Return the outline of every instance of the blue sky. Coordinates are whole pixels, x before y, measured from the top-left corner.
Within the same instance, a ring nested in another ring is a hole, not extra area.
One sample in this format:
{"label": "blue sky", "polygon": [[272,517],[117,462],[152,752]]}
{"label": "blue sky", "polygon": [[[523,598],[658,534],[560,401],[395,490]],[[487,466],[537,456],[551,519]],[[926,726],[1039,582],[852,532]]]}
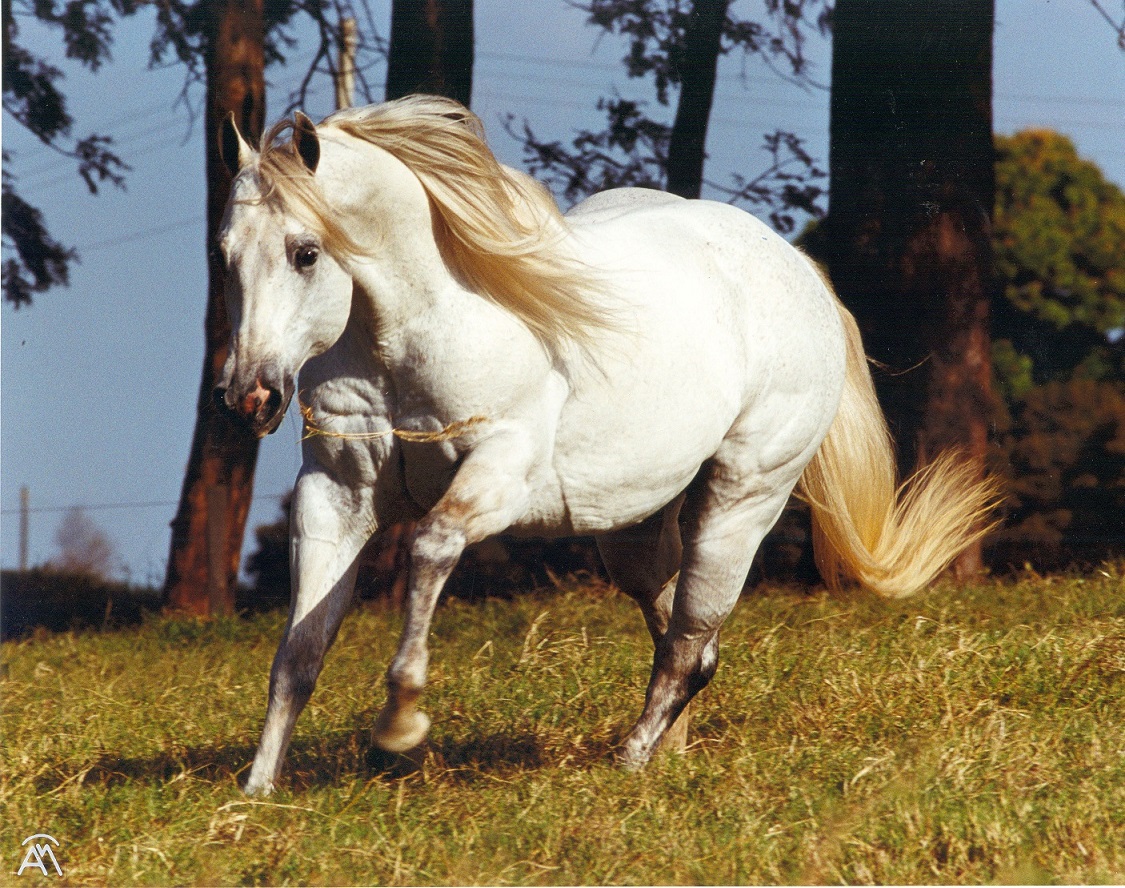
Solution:
{"label": "blue sky", "polygon": [[[114,60],[93,76],[59,59],[57,35],[24,26],[29,47],[54,59],[68,74],[65,86],[79,135],[94,131],[111,134],[130,167],[127,190],[88,195],[69,162],[36,143],[5,117],[2,135],[22,194],[43,210],[53,236],[79,249],[82,263],[74,267],[70,287],[44,293],[30,309],[0,308],[0,559],[7,568],[17,563],[19,488],[28,485],[32,503],[30,561],[41,564],[55,554],[55,531],[67,507],[84,504],[88,515],[111,537],[133,582],[162,582],[173,515],[189,450],[202,358],[202,328],[206,287],[202,129],[177,102],[184,78],[180,68],[148,69],[152,18],[143,12],[115,29]],[[1125,53],[1116,48],[1113,32],[1086,0],[998,0],[994,52],[994,115],[996,132],[1008,134],[1029,127],[1050,127],[1064,133],[1117,184],[1125,186]],[[614,90],[641,98],[618,65],[622,44],[598,36],[564,0],[476,0],[477,61],[472,101],[501,160],[518,166],[519,149],[500,124],[506,112],[528,120],[541,137],[566,139],[576,128],[598,124],[594,101]],[[751,176],[764,165],[760,135],[778,128],[796,131],[825,166],[828,152],[828,92],[798,88],[777,78],[755,60],[723,59],[708,145],[707,178],[725,180],[732,171]],[[247,539],[252,548],[254,526],[277,518],[277,497],[289,489],[299,466],[300,425],[291,414],[276,434],[263,442]],[[271,70],[267,118],[277,117],[299,79],[308,56],[299,48],[290,67]],[[829,81],[830,43],[817,38],[809,48],[814,80]],[[330,112],[331,86],[323,79],[306,109],[316,119]],[[389,33],[389,2],[371,2],[382,35]]]}

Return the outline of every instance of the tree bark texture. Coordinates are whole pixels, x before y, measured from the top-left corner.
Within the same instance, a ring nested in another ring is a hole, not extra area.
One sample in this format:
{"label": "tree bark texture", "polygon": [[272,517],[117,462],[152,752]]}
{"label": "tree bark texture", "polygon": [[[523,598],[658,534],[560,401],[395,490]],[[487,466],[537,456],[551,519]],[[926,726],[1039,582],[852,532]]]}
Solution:
{"label": "tree bark texture", "polygon": [[[392,7],[386,90],[386,99],[391,100],[415,93],[434,94],[456,99],[468,108],[471,104],[472,80],[474,56],[473,0],[394,0]],[[374,567],[361,567],[363,582],[371,575],[386,578],[383,583],[389,602],[400,607],[404,597],[409,565],[409,547],[415,524],[408,522],[387,528],[378,562]]]}
{"label": "tree bark texture", "polygon": [[713,101],[723,26],[725,22],[729,0],[695,0],[685,38],[684,68],[681,72],[681,90],[669,142],[666,189],[670,192],[688,198],[699,198],[702,187],[707,129]]}
{"label": "tree bark texture", "polygon": [[[994,9],[992,0],[840,0],[835,7],[830,124],[830,211],[823,230],[824,256],[837,289],[858,319],[869,355],[884,366],[875,371],[878,391],[896,440],[900,469],[905,474],[947,448],[955,446],[982,463],[986,455],[991,397],[988,309],[992,288],[991,220],[995,190],[991,108],[991,74]],[[954,569],[962,577],[980,572],[980,546],[960,558]]]}
{"label": "tree bark texture", "polygon": [[392,5],[386,93],[388,100],[416,93],[435,94],[455,99],[466,106],[470,106],[474,57],[473,0],[394,0]]}
{"label": "tree bark texture", "polygon": [[240,130],[253,144],[263,132],[265,109],[263,0],[204,0],[209,31],[205,58],[206,82],[205,134],[207,187],[207,240],[209,284],[205,326],[205,354],[197,407],[197,420],[178,511],[172,523],[172,540],[165,587],[165,603],[170,609],[202,615],[233,612],[243,535],[251,501],[258,442],[245,426],[214,404],[212,392],[227,356],[230,334],[224,296],[224,276],[214,249],[232,180],[219,154],[219,126],[232,111]]}

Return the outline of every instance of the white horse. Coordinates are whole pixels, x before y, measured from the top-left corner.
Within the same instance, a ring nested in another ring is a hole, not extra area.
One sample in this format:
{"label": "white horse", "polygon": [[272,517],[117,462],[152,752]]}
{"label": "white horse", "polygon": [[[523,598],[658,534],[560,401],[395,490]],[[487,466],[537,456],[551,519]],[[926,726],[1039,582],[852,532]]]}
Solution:
{"label": "white horse", "polygon": [[337,113],[316,127],[303,114],[274,126],[255,152],[229,120],[223,131],[223,155],[236,175],[219,243],[227,268],[227,299],[233,334],[218,395],[262,436],[276,430],[297,387],[308,429],[292,510],[290,617],[273,664],[265,726],[245,791],[267,794],[278,775],[295,721],[313,691],[323,659],[352,600],[358,552],[382,526],[415,518],[405,626],[387,677],[388,699],[373,729],[379,747],[402,752],[422,742],[430,723],[417,704],[427,678],[427,633],[439,594],[465,546],[501,532],[542,535],[594,534],[612,580],[639,603],[656,649],[643,711],[619,752],[622,764],[641,767],[717,667],[719,629],[739,596],[756,550],[797,485],[813,511],[818,564],[829,586],[849,578],[886,595],[906,595],[925,585],[979,534],[993,491],[971,464],[946,456],[897,491],[892,452],[854,321],[807,258],[750,215],[727,205],[642,190],[617,190],[593,197],[563,216],[543,187],[495,161],[475,115],[448,99],[414,97]]}

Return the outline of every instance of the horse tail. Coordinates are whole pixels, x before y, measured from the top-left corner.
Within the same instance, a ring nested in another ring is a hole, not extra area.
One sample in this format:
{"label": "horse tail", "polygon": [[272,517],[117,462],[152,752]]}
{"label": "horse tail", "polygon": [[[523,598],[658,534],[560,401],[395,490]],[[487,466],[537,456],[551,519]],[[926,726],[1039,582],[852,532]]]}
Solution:
{"label": "horse tail", "polygon": [[999,500],[997,482],[982,476],[980,464],[955,451],[948,451],[898,486],[893,442],[877,398],[856,320],[837,298],[846,338],[846,377],[841,403],[827,436],[800,479],[796,493],[809,504],[812,514],[814,556],[820,573],[830,589],[839,588],[842,579],[851,579],[885,597],[905,597],[926,586],[965,549],[983,537],[995,525],[989,517]]}

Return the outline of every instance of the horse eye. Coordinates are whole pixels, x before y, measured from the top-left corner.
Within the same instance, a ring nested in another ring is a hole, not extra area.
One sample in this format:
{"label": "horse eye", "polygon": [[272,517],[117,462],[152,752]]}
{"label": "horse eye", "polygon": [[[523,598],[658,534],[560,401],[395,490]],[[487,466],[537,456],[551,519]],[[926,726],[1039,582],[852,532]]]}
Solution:
{"label": "horse eye", "polygon": [[294,261],[297,268],[302,270],[307,269],[314,265],[317,260],[319,254],[317,248],[310,246],[302,246],[297,249],[294,255]]}

